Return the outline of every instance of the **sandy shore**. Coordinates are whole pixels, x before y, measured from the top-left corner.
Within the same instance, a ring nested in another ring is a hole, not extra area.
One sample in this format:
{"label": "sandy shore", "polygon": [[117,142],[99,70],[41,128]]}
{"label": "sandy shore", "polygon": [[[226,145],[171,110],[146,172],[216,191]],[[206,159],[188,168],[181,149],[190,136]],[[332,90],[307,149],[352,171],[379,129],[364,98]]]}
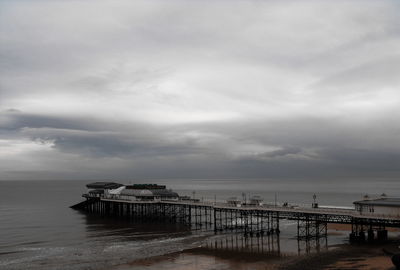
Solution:
{"label": "sandy shore", "polygon": [[384,254],[383,249],[393,252],[400,252],[398,247],[400,243],[395,242],[377,245],[341,245],[331,250],[300,256],[280,256],[253,255],[246,253],[234,253],[227,251],[208,251],[201,249],[194,249],[176,253],[139,260],[113,268],[111,270],[157,270],[161,269],[170,270],[273,270],[336,270],[340,269],[359,270],[394,270],[390,257]]}
{"label": "sandy shore", "polygon": [[391,261],[391,257],[386,255],[383,251],[383,249],[393,252],[400,252],[398,247],[399,243],[386,243],[388,244],[376,245],[370,245],[366,244],[362,245],[343,245],[333,250],[321,253],[295,258],[288,262],[282,264],[276,269],[283,270],[317,270],[321,269],[330,270],[346,269],[351,270],[393,270],[395,269]]}
{"label": "sandy shore", "polygon": [[232,254],[205,254],[196,250],[189,250],[183,252],[154,257],[145,259],[137,260],[131,263],[118,266],[111,270],[189,270],[264,270],[273,270],[278,269],[279,263],[279,259],[275,262],[267,261],[262,258],[249,258],[246,256],[232,256]]}
{"label": "sandy shore", "polygon": [[[391,270],[395,269],[392,264],[390,256],[385,255],[384,250],[394,253],[400,253],[399,245],[400,241],[393,241],[382,244],[341,244],[327,248],[320,248],[318,253],[315,250],[308,254],[293,252],[286,253],[284,252],[269,251],[266,253],[249,252],[247,244],[247,248],[230,249],[212,248],[215,246],[204,246],[179,252],[144,259],[136,260],[128,264],[124,264],[107,270],[212,270],[306,270],[336,270],[340,269],[357,270]],[[328,224],[328,235],[339,235],[348,234],[351,230],[351,225],[341,224]]]}

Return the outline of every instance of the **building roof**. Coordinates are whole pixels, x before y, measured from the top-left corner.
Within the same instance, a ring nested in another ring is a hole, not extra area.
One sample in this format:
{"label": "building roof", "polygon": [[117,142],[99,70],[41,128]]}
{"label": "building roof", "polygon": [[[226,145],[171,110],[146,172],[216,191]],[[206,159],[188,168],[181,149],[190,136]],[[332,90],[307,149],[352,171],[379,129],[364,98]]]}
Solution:
{"label": "building roof", "polygon": [[166,187],[165,185],[151,184],[135,184],[131,185],[127,185],[126,188],[129,189],[146,189],[151,190],[166,189]]}
{"label": "building roof", "polygon": [[150,190],[146,190],[130,189],[123,189],[120,194],[123,195],[131,196],[142,197],[151,197],[155,196],[153,194]]}
{"label": "building roof", "polygon": [[143,190],[135,189],[123,189],[120,194],[123,195],[133,196],[140,197],[150,197],[154,196],[161,197],[178,197],[180,196],[176,193],[172,191],[164,189],[165,190],[157,189],[153,190],[141,189]]}
{"label": "building roof", "polygon": [[126,186],[121,186],[121,187],[114,189],[109,190],[108,193],[112,195],[117,195],[121,193],[123,189],[124,191],[125,187]]}
{"label": "building roof", "polygon": [[118,183],[112,182],[93,182],[95,183],[90,183],[86,185],[87,188],[92,189],[115,189],[120,187],[124,185]]}
{"label": "building roof", "polygon": [[400,207],[400,198],[378,198],[380,199],[365,200],[359,201],[355,201],[354,204],[367,205],[385,206],[394,207]]}
{"label": "building roof", "polygon": [[89,194],[104,194],[104,190],[102,189],[96,189],[89,191]]}
{"label": "building roof", "polygon": [[170,197],[179,197],[179,195],[177,193],[170,190],[164,189],[154,189],[156,190],[151,190],[151,191],[155,196]]}

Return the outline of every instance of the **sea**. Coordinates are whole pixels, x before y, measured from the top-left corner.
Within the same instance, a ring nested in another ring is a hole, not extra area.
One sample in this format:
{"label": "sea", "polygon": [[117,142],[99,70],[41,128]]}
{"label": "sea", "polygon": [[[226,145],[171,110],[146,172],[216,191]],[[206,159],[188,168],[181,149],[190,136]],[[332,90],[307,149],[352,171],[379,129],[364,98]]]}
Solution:
{"label": "sea", "polygon": [[[242,247],[253,248],[242,235],[235,236],[231,233],[217,235],[207,230],[196,230],[183,225],[166,223],[145,223],[136,221],[103,217],[74,210],[70,206],[83,200],[82,195],[87,191],[85,185],[91,182],[83,180],[59,181],[40,180],[36,181],[0,181],[0,269],[36,269],[41,270],[66,269],[76,270],[107,269],[141,259],[202,247],[221,247],[228,248],[221,243],[227,243],[236,239],[236,246],[239,242],[237,237],[244,243]],[[281,204],[286,202],[290,205],[312,206],[314,193],[319,206],[331,206],[352,207],[353,201],[362,199],[365,194],[375,198],[384,192],[388,196],[400,196],[400,186],[394,179],[349,179],[331,180],[275,179],[162,179],[160,180],[148,180],[114,181],[126,184],[141,183],[152,183],[163,184],[182,195],[190,196],[202,200],[223,201],[230,197],[249,198],[256,195],[262,197],[265,203]],[[304,252],[296,238],[296,221],[282,221],[279,239],[265,239],[266,251],[295,256]],[[327,248],[347,242],[347,233],[330,235],[322,247]],[[271,242],[276,244],[271,251]]]}

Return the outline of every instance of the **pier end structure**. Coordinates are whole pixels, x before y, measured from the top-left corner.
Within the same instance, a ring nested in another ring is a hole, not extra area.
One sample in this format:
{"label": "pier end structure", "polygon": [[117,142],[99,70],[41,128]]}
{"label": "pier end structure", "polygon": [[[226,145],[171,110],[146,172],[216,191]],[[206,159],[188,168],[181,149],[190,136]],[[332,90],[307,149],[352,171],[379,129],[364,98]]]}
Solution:
{"label": "pier end structure", "polygon": [[366,195],[363,200],[357,201],[354,202],[355,210],[358,214],[360,218],[354,218],[352,225],[352,231],[350,235],[350,241],[364,241],[366,240],[371,241],[375,240],[382,241],[386,240],[388,236],[387,224],[381,223],[376,224],[369,222],[365,222],[365,219],[361,217],[369,217],[373,216],[392,219],[400,219],[400,198],[387,197],[387,194],[383,194],[378,198],[372,198]]}

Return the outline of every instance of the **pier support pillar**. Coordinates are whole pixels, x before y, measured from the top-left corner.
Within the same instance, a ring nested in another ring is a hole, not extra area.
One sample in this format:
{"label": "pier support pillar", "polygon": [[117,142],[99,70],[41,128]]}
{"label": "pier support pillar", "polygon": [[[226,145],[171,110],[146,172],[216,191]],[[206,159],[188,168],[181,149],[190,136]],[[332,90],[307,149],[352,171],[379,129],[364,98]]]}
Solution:
{"label": "pier support pillar", "polygon": [[355,219],[354,219],[352,223],[352,231],[349,236],[350,243],[351,242],[363,242],[366,240],[365,231],[364,225],[359,220]]}
{"label": "pier support pillar", "polygon": [[299,238],[307,238],[305,239],[311,238],[315,238],[326,237],[327,235],[327,224],[325,221],[321,221],[318,217],[309,215],[307,215],[303,218],[298,217],[297,236]]}
{"label": "pier support pillar", "polygon": [[370,228],[367,233],[368,237],[368,241],[370,242],[374,241],[374,237],[375,239],[374,234],[374,230],[371,228]]}
{"label": "pier support pillar", "polygon": [[377,233],[377,239],[382,241],[383,239],[383,241],[388,239],[388,232],[385,228],[384,230],[378,230]]}

